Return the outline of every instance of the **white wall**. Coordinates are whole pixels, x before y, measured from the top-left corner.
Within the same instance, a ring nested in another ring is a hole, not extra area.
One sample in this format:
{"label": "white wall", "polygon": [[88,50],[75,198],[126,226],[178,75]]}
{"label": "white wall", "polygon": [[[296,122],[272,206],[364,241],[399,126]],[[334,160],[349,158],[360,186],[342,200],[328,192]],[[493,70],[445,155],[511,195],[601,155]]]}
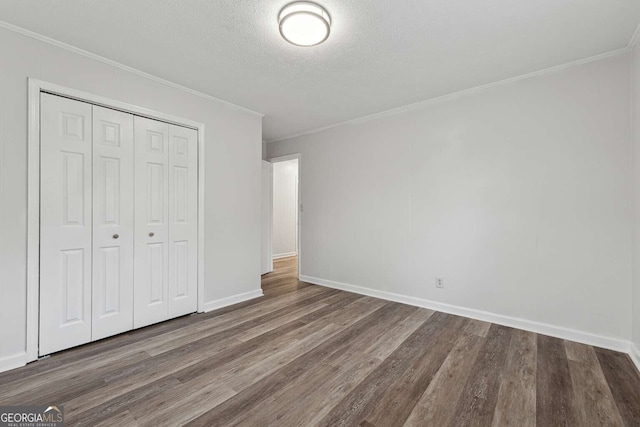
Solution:
{"label": "white wall", "polygon": [[205,282],[205,301],[209,302],[260,289],[260,235],[261,117],[189,93],[141,76],[4,29],[0,30],[0,157],[0,369],[25,350],[26,306],[26,262],[27,166],[27,78],[32,77],[204,123],[206,128]]}
{"label": "white wall", "polygon": [[277,162],[273,164],[273,257],[276,258],[284,256],[289,256],[297,254],[297,191],[298,169],[298,159],[288,160],[289,161]]}
{"label": "white wall", "polygon": [[633,87],[633,150],[634,154],[633,159],[633,197],[634,205],[633,228],[634,243],[633,262],[634,267],[632,304],[633,320],[632,331],[635,348],[631,351],[637,359],[637,363],[640,362],[640,326],[640,47],[636,47],[633,53],[632,79]]}
{"label": "white wall", "polygon": [[[301,225],[302,275],[332,285],[355,285],[382,296],[386,292],[433,302],[446,309],[446,304],[506,316],[504,322],[557,333],[610,346],[621,346],[631,338],[631,155],[630,77],[631,55],[625,54],[516,82],[495,86],[398,114],[357,121],[320,132],[268,145],[269,158],[301,152],[304,162],[300,178],[302,204]],[[435,289],[434,276],[444,276],[445,289]]]}

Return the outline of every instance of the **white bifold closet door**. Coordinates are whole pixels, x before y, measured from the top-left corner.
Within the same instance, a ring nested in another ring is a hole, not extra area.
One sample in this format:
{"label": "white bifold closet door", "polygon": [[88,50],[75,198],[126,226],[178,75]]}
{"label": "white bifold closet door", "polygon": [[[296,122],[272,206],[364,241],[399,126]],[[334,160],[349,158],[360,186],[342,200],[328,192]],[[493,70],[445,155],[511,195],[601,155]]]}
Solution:
{"label": "white bifold closet door", "polygon": [[197,307],[197,131],[135,116],[135,251],[136,267],[135,271],[134,324],[136,328],[196,311]]}
{"label": "white bifold closet door", "polygon": [[93,264],[92,287],[92,341],[133,329],[134,249],[134,204],[133,175],[134,167],[133,148],[134,144],[133,115],[93,105]]}
{"label": "white bifold closet door", "polygon": [[171,125],[169,129],[169,279],[169,317],[172,318],[197,311],[197,285],[198,209],[197,202],[198,178],[197,130]]}
{"label": "white bifold closet door", "polygon": [[92,326],[91,311],[92,291],[91,287],[92,257],[92,105],[47,94],[41,94],[41,177],[40,190],[41,194],[40,231],[40,281],[39,354],[44,355],[91,341]]}
{"label": "white bifold closet door", "polygon": [[70,99],[42,93],[41,98],[40,293],[39,354],[44,355],[168,319],[197,311],[197,190],[197,131]]}

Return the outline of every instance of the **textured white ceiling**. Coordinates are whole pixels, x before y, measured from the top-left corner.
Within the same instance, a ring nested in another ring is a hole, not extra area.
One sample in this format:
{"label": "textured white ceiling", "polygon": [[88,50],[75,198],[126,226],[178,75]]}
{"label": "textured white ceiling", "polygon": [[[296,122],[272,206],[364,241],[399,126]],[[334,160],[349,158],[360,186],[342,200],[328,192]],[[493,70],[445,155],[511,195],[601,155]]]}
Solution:
{"label": "textured white ceiling", "polygon": [[16,25],[233,103],[264,113],[263,138],[272,140],[484,84],[570,62],[626,47],[640,19],[640,0],[351,0],[318,0],[332,15],[332,33],[328,41],[315,48],[300,48],[286,43],[277,32],[277,13],[289,0],[1,0],[0,20]]}

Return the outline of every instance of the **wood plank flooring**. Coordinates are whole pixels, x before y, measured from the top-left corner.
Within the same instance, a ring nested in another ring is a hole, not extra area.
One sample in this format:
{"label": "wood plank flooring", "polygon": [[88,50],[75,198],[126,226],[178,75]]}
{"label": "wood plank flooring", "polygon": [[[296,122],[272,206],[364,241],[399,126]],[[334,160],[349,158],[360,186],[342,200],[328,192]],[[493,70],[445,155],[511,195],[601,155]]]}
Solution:
{"label": "wood plank flooring", "polygon": [[205,314],[184,317],[65,351],[18,369],[0,374],[0,405],[64,404],[67,426],[233,426],[507,426],[640,426],[640,375],[627,355],[511,328],[306,284],[298,281],[296,258],[276,260],[274,272],[262,277],[264,297]]}

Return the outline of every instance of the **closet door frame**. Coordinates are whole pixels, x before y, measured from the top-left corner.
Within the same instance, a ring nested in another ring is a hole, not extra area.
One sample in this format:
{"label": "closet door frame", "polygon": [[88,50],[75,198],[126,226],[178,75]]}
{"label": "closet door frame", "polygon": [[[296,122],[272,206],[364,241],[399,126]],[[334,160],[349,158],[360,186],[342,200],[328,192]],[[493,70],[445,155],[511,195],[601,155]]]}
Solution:
{"label": "closet door frame", "polygon": [[202,123],[122,102],[29,77],[28,82],[28,201],[27,224],[27,317],[26,363],[38,359],[39,317],[40,237],[40,93],[56,95],[164,122],[171,124],[193,129],[197,131],[198,163],[198,234],[197,255],[198,263],[197,280],[198,297],[197,312],[204,312],[204,237],[204,231],[205,135],[205,127]]}

